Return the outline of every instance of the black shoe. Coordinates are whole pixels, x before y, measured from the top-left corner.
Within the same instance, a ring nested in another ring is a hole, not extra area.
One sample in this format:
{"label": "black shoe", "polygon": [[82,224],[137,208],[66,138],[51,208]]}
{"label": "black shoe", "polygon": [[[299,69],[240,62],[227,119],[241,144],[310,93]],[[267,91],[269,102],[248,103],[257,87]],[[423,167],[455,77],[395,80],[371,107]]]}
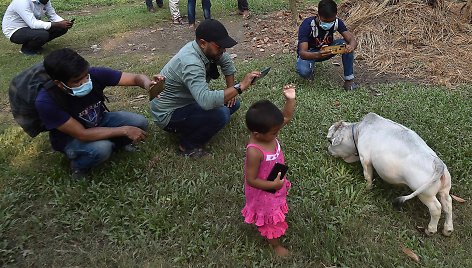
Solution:
{"label": "black shoe", "polygon": [[81,181],[85,180],[88,176],[89,174],[88,170],[74,169],[72,169],[71,178],[76,181]]}
{"label": "black shoe", "polygon": [[179,148],[178,147],[177,154],[180,155],[187,157],[193,157],[198,158],[203,157],[208,155],[209,153],[202,148],[199,148],[187,149],[183,151]]}
{"label": "black shoe", "polygon": [[42,49],[33,50],[22,47],[20,50],[21,53],[25,55],[37,55],[41,53]]}

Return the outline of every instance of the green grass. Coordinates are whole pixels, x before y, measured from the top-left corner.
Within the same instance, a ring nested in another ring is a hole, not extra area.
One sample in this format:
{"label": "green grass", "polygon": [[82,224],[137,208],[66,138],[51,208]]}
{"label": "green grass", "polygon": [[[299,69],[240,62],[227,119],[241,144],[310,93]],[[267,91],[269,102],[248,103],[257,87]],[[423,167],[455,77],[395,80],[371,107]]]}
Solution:
{"label": "green grass", "polygon": [[[380,85],[375,88],[383,94],[377,97],[365,88],[353,93],[341,90],[339,78],[329,74],[330,64],[320,64],[315,82],[304,82],[293,72],[294,56],[276,56],[245,63],[237,61],[238,79],[246,72],[266,66],[273,66],[271,73],[243,95],[241,109],[232,118],[230,124],[209,143],[212,153],[207,159],[187,159],[174,155],[176,139],[153,125],[139,153],[132,154],[119,152],[93,173],[93,180],[81,183],[72,182],[69,178],[67,161],[64,157],[51,151],[46,133],[31,139],[15,124],[7,112],[3,112],[0,136],[0,264],[13,266],[64,267],[194,266],[321,267],[333,265],[351,267],[472,267],[469,250],[472,245],[472,220],[469,201],[463,204],[453,203],[455,233],[448,239],[439,234],[428,238],[416,230],[416,226],[425,226],[429,220],[427,209],[417,198],[407,202],[402,211],[395,211],[390,204],[394,197],[411,192],[403,188],[395,188],[377,179],[373,190],[366,191],[360,163],[348,164],[328,156],[325,136],[330,125],[337,120],[357,121],[367,112],[375,112],[413,129],[433,148],[448,166],[453,178],[453,194],[469,199],[472,193],[471,84],[455,90],[401,83]],[[243,183],[243,159],[248,135],[244,123],[244,115],[249,105],[260,99],[269,99],[282,107],[281,86],[289,82],[297,84],[297,107],[294,120],[279,133],[286,159],[291,168],[289,174],[293,187],[288,198],[290,210],[288,217],[289,229],[283,241],[293,252],[292,258],[282,261],[275,260],[266,244],[254,227],[244,224],[240,211],[244,204]],[[79,19],[76,31],[48,45],[49,50],[65,45],[79,50],[94,42],[164,19],[169,14],[151,15],[144,10],[144,3],[135,2]],[[2,107],[8,107],[7,92],[8,81],[19,71],[38,61],[40,57],[20,57],[13,45],[1,38],[2,51],[0,79]],[[130,72],[155,73],[165,64],[165,56],[148,65],[144,65],[135,53],[104,58],[90,57],[91,64],[108,66]],[[147,102],[129,102],[144,91],[134,88],[110,88],[107,92],[113,102],[108,106],[113,110],[124,109],[141,113],[151,120]],[[255,13],[281,9],[283,1],[251,1]],[[401,245],[411,248],[421,257],[421,264],[412,263],[400,250]],[[228,12],[231,3],[222,0],[213,2],[214,14]],[[74,9],[60,1],[54,1],[58,9]],[[223,81],[212,82],[212,88],[223,87]],[[83,1],[74,1],[74,8],[86,6]],[[116,28],[104,23],[113,18]],[[100,5],[106,5],[107,1],[94,1]]]}

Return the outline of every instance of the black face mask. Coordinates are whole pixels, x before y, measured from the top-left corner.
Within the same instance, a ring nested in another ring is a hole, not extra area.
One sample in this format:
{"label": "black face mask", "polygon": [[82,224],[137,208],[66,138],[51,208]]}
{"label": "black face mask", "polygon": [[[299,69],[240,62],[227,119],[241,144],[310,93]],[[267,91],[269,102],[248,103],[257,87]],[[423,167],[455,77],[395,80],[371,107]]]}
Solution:
{"label": "black face mask", "polygon": [[40,3],[44,5],[45,5],[50,1],[48,0],[39,0]]}

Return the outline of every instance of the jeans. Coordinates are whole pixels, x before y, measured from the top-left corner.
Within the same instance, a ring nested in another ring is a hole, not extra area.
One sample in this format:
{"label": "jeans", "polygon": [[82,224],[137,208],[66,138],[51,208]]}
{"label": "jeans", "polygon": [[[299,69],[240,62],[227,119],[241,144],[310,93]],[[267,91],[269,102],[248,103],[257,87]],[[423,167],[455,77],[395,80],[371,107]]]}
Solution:
{"label": "jeans", "polygon": [[67,33],[68,29],[56,28],[50,28],[49,30],[39,29],[32,29],[28,27],[17,29],[10,38],[10,41],[17,44],[22,44],[22,50],[31,51],[37,51],[45,44],[50,41]]}
{"label": "jeans", "polygon": [[206,143],[229,122],[230,116],[240,108],[240,101],[238,100],[231,108],[224,106],[208,110],[203,110],[196,102],[175,110],[173,113],[170,121],[164,130],[168,132],[180,134],[181,136],[180,145],[184,147],[187,150],[201,147]]}
{"label": "jeans", "polygon": [[244,11],[249,10],[248,3],[248,1],[246,0],[238,0],[238,10],[240,11]]}
{"label": "jeans", "polygon": [[[321,62],[331,58],[336,55],[331,55],[328,57],[323,59],[317,60],[305,60],[298,57],[296,65],[296,70],[300,76],[306,79],[313,79],[314,77],[315,62]],[[354,57],[354,53],[352,52],[350,53],[342,54],[343,71],[344,75],[344,80],[350,80],[354,79],[353,69]],[[339,45],[345,43],[344,39],[338,39],[333,41],[330,45]],[[319,51],[319,49],[312,49],[308,52],[315,52]]]}
{"label": "jeans", "polygon": [[[145,0],[145,1],[147,8],[153,8],[153,4],[152,0]],[[156,3],[158,7],[162,7],[163,5],[163,0],[156,0]]]}
{"label": "jeans", "polygon": [[[188,0],[188,18],[189,24],[195,24],[195,18],[196,0]],[[207,19],[211,19],[211,10],[210,12],[211,6],[211,1],[209,0],[202,0],[202,6],[204,14],[204,18]]]}
{"label": "jeans", "polygon": [[[81,141],[77,139],[73,139],[64,147],[64,152],[71,162],[71,167],[74,169],[87,170],[98,165],[108,159],[114,149],[117,149],[129,144],[133,141],[126,137],[116,137],[110,139],[87,142]],[[99,125],[99,127],[109,127],[134,126],[144,130],[147,130],[148,123],[147,119],[141,115],[129,112],[120,111],[118,112],[105,112],[102,120]]]}

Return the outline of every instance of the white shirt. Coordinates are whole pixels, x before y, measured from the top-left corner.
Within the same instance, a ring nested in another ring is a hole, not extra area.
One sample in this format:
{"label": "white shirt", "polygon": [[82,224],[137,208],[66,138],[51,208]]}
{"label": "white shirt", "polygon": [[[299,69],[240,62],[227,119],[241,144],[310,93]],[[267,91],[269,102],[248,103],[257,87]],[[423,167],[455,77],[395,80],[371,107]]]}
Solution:
{"label": "white shirt", "polygon": [[[5,12],[2,23],[2,30],[5,36],[10,39],[11,35],[20,28],[28,27],[32,29],[43,29],[47,30],[51,28],[51,22],[56,22],[64,20],[63,18],[57,15],[50,1],[45,5],[41,4],[38,0],[13,0],[10,4]],[[49,22],[42,21],[41,18],[47,15]]]}

